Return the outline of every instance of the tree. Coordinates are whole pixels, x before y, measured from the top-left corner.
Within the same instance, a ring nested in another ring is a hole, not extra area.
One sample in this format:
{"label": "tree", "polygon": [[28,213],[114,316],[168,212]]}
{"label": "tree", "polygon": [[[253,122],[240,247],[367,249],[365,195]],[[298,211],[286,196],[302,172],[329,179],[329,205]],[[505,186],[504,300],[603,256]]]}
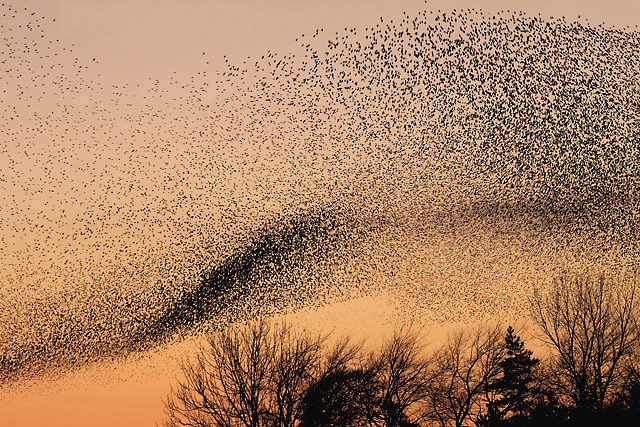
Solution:
{"label": "tree", "polygon": [[298,418],[302,396],[319,369],[324,337],[313,337],[303,333],[294,334],[289,326],[283,324],[272,328],[264,320],[242,327],[231,327],[211,336],[206,347],[202,348],[194,360],[183,363],[182,370],[185,377],[170,394],[165,403],[167,418],[165,422],[166,426],[189,426],[250,427],[273,426],[287,427],[294,426]]}
{"label": "tree", "polygon": [[304,427],[349,427],[370,426],[375,416],[375,395],[377,387],[374,369],[370,368],[342,368],[328,372],[311,385],[306,394],[303,401],[303,408],[300,425]]}
{"label": "tree", "polygon": [[634,362],[626,367],[626,372],[624,385],[617,394],[613,402],[606,410],[605,416],[611,425],[635,425],[640,417],[640,372]]}
{"label": "tree", "polygon": [[363,360],[361,344],[352,344],[349,339],[343,339],[334,346],[322,360],[318,374],[305,392],[301,404],[300,425],[304,427],[345,426],[361,426],[369,425],[375,419],[375,412],[376,395],[378,388],[376,377],[376,369],[370,360]]}
{"label": "tree", "polygon": [[417,334],[409,329],[402,329],[395,332],[391,339],[384,344],[375,362],[379,388],[379,400],[381,425],[385,427],[394,427],[414,425],[421,420],[420,407],[428,397],[431,385],[436,375],[432,359],[424,356],[424,349],[418,338]]}
{"label": "tree", "polygon": [[542,332],[543,339],[555,353],[552,368],[555,372],[554,386],[557,393],[574,409],[579,420],[602,413],[624,381],[624,361],[637,353],[640,343],[637,324],[637,276],[612,278],[602,275],[595,279],[589,275],[578,275],[572,278],[564,275],[555,281],[552,288],[545,294],[536,292],[532,301],[532,312],[534,320]]}
{"label": "tree", "polygon": [[361,351],[347,363],[340,364],[337,369],[329,369],[310,388],[305,398],[305,412],[303,419],[302,426],[353,425],[362,425],[386,427],[404,427],[415,426],[421,415],[420,411],[428,394],[434,375],[434,370],[430,359],[423,356],[423,347],[419,341],[417,334],[409,329],[402,329],[395,332],[392,337],[381,346],[379,351],[364,357]]}
{"label": "tree", "polygon": [[493,426],[509,424],[522,426],[529,417],[537,402],[540,392],[537,388],[532,387],[535,381],[534,371],[539,363],[538,359],[532,357],[533,352],[525,348],[525,344],[509,325],[504,341],[505,357],[499,364],[501,374],[487,385],[488,405],[484,424]]}
{"label": "tree", "polygon": [[436,358],[437,376],[429,396],[428,409],[428,417],[437,424],[443,427],[455,426],[462,427],[470,421],[476,423],[480,420],[486,403],[486,386],[500,374],[500,366],[505,350],[501,342],[501,328],[496,327],[480,328],[470,332],[460,331],[450,336],[447,342],[439,352]]}

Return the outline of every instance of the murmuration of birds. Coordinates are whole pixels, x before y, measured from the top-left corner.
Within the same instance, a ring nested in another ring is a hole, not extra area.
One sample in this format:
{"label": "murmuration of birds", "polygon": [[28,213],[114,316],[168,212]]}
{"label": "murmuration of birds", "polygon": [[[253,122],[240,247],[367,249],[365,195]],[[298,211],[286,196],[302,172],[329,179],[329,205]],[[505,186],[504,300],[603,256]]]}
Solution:
{"label": "murmuration of birds", "polygon": [[398,301],[398,316],[419,315],[424,322],[475,320],[497,315],[522,316],[532,287],[545,285],[559,271],[576,268],[634,269],[638,266],[640,199],[640,36],[638,32],[507,11],[492,15],[479,10],[426,11],[394,22],[381,19],[364,29],[347,28],[330,36],[320,29],[299,37],[287,53],[276,49],[240,64],[227,63],[223,70],[204,67],[185,78],[167,72],[167,78],[113,85],[100,76],[100,56],[85,58],[46,32],[55,19],[5,2],[0,10],[0,384],[127,357],[236,321],[383,291]]}

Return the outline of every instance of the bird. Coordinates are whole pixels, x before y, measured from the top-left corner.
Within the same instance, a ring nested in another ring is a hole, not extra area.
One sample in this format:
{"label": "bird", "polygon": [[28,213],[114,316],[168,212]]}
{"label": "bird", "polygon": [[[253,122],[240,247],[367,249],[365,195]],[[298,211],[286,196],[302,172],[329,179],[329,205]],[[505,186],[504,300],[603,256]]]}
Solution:
{"label": "bird", "polygon": [[129,356],[235,322],[296,308],[323,305],[333,298],[387,292],[398,298],[401,315],[420,315],[432,322],[477,321],[490,314],[523,315],[532,282],[543,281],[557,269],[609,262],[619,269],[638,264],[640,182],[638,80],[640,34],[636,31],[505,10],[492,15],[480,9],[424,10],[393,21],[380,17],[363,29],[347,26],[337,31],[310,28],[287,46],[276,46],[240,63],[225,55],[218,70],[208,67],[121,83],[102,77],[99,51],[86,55],[53,36],[56,19],[4,2],[0,26],[0,245],[0,383]]}

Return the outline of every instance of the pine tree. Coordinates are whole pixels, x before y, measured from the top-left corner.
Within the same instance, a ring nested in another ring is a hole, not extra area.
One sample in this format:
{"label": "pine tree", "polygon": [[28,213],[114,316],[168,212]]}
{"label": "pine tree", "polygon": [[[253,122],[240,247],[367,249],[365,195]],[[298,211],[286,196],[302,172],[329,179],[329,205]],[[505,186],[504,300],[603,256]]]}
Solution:
{"label": "pine tree", "polygon": [[533,387],[534,378],[533,371],[540,361],[532,357],[533,352],[525,348],[525,343],[519,336],[514,333],[514,329],[509,325],[505,338],[506,357],[499,363],[503,374],[487,386],[487,392],[497,396],[489,401],[488,408],[488,413],[485,418],[485,425],[525,424],[533,405],[533,398],[536,393]]}

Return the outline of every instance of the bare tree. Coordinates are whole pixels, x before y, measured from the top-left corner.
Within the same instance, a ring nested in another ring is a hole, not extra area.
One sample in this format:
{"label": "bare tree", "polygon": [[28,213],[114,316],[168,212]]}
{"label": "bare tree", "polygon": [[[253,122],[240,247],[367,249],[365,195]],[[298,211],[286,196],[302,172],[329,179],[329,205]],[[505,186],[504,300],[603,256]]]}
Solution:
{"label": "bare tree", "polygon": [[273,426],[289,427],[294,425],[303,393],[318,367],[324,337],[312,337],[307,334],[293,334],[289,326],[283,324],[272,328],[264,320],[242,327],[231,327],[211,336],[206,347],[201,349],[194,360],[185,362],[182,367],[184,378],[170,394],[165,403],[167,418],[165,422],[167,426],[185,426],[250,427]]}
{"label": "bare tree", "polygon": [[318,336],[314,337],[305,332],[294,334],[289,327],[283,326],[274,333],[274,363],[272,367],[268,390],[269,394],[272,418],[270,425],[275,425],[283,427],[293,427],[300,418],[302,398],[311,382],[318,376],[322,367],[322,363],[325,338]]}
{"label": "bare tree", "polygon": [[417,333],[410,329],[400,329],[384,344],[376,358],[375,362],[380,393],[380,414],[382,419],[380,425],[387,427],[393,427],[413,425],[422,420],[421,408],[427,398],[436,375],[432,358],[428,357]]}
{"label": "bare tree", "polygon": [[601,413],[623,381],[625,361],[635,355],[640,345],[637,322],[638,300],[637,294],[638,276],[613,278],[602,275],[597,278],[587,275],[579,275],[571,278],[564,275],[557,279],[547,293],[536,292],[532,301],[532,312],[534,320],[541,331],[543,339],[555,352],[554,365],[556,391],[583,416],[592,413]]}
{"label": "bare tree", "polygon": [[502,343],[502,329],[498,326],[480,328],[470,331],[459,331],[450,336],[448,340],[436,356],[437,375],[428,398],[427,413],[430,419],[438,425],[445,427],[453,426],[461,427],[478,421],[486,405],[486,392],[487,386],[501,371],[500,365],[506,350]]}

